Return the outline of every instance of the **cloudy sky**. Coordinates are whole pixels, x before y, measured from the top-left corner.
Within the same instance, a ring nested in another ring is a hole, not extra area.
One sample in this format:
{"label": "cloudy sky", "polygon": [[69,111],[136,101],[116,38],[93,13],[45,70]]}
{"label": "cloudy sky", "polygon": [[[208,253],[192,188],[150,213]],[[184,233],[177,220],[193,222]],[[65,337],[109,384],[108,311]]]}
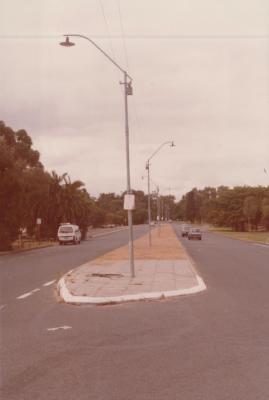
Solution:
{"label": "cloudy sky", "polygon": [[1,52],[0,75],[0,119],[14,129],[25,128],[32,138],[35,147],[41,154],[41,160],[48,171],[68,172],[72,180],[79,179],[84,181],[90,194],[95,196],[102,192],[120,192],[126,190],[126,169],[123,89],[119,82],[124,76],[97,49],[84,39],[76,39],[76,47],[65,48],[58,45],[64,33],[74,33],[89,36],[132,76],[134,95],[129,97],[131,180],[132,188],[146,190],[145,162],[164,141],[174,140],[176,148],[165,147],[152,159],[151,168],[152,181],[159,185],[162,194],[175,194],[177,198],[194,187],[226,185],[269,185],[269,0],[48,0],[0,0],[0,40]]}

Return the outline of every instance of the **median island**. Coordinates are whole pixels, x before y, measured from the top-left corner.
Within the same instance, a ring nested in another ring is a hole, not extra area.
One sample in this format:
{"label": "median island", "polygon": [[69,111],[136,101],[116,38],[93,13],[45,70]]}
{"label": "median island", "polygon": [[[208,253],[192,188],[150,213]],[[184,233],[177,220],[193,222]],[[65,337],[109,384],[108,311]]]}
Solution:
{"label": "median island", "polygon": [[158,299],[196,293],[205,289],[205,285],[199,276],[186,252],[180,243],[171,224],[166,224],[152,230],[152,246],[149,245],[147,234],[134,241],[135,267],[135,277],[131,278],[129,265],[128,246],[124,246],[82,265],[64,276],[60,281],[58,285],[61,297],[68,303],[84,303],[101,304],[150,299]]}

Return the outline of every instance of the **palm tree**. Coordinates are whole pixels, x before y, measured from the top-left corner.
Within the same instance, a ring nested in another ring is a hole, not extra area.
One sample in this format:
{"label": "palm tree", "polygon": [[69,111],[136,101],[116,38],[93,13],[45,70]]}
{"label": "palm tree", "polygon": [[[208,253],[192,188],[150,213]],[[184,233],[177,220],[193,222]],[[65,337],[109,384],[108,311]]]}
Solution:
{"label": "palm tree", "polygon": [[52,171],[51,176],[51,180],[49,188],[49,198],[47,208],[47,222],[48,228],[50,235],[55,236],[59,225],[62,221],[62,192],[63,190],[62,185],[67,174],[59,175],[54,171]]}

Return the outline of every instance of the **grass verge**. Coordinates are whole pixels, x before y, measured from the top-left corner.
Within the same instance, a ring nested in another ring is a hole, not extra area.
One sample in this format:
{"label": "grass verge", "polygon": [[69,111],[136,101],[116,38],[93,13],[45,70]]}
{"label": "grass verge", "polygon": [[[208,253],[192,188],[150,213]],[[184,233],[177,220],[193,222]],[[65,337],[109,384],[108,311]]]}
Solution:
{"label": "grass verge", "polygon": [[51,246],[55,245],[57,243],[54,241],[39,241],[31,240],[21,241],[17,240],[13,242],[12,246],[12,250],[16,251],[21,250],[21,251],[26,250]]}
{"label": "grass verge", "polygon": [[210,229],[211,232],[216,232],[235,239],[244,240],[249,241],[262,243],[269,244],[269,232],[235,232],[228,229],[221,229],[217,228],[219,229]]}

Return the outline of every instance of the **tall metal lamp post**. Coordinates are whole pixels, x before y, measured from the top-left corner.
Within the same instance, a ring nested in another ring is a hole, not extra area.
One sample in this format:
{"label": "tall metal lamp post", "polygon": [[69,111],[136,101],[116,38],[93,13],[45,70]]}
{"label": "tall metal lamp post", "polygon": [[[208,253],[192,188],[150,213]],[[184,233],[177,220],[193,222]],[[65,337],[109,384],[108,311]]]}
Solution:
{"label": "tall metal lamp post", "polygon": [[150,247],[152,243],[151,236],[151,209],[150,186],[150,161],[161,149],[161,148],[167,144],[170,144],[170,147],[175,147],[175,145],[173,141],[167,141],[163,143],[162,143],[157,149],[149,158],[146,163],[146,167],[148,179],[148,229],[149,241],[149,245]]}
{"label": "tall metal lamp post", "polygon": [[69,37],[77,37],[85,39],[91,43],[94,46],[111,62],[123,73],[123,82],[119,82],[124,85],[124,100],[125,122],[125,129],[126,151],[126,157],[127,179],[127,199],[125,209],[129,210],[128,211],[128,216],[129,238],[129,254],[130,272],[132,277],[135,277],[134,260],[133,236],[132,211],[134,207],[134,195],[132,195],[130,180],[130,167],[129,144],[129,133],[128,110],[128,96],[133,94],[132,85],[132,79],[128,73],[122,68],[101,48],[90,38],[86,36],[78,34],[64,34],[65,41],[59,44],[66,47],[74,46],[76,44],[69,40]]}

